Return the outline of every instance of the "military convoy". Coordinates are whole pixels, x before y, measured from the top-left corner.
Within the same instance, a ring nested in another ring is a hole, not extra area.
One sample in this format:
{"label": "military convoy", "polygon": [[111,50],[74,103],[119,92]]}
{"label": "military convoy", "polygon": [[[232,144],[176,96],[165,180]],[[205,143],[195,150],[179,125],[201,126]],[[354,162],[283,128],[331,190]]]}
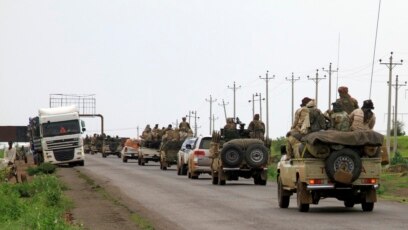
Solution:
{"label": "military convoy", "polygon": [[332,130],[325,130],[308,134],[302,139],[302,143],[300,151],[303,157],[291,159],[286,157],[285,148],[282,149],[283,156],[277,166],[278,200],[280,209],[289,207],[290,197],[293,193],[297,193],[297,204],[299,212],[308,212],[310,204],[318,204],[320,199],[331,197],[336,198],[344,202],[344,207],[352,207],[356,204],[361,204],[363,211],[372,211],[377,200],[376,194],[376,190],[379,186],[379,182],[381,170],[381,146],[383,143],[383,135],[373,131],[360,131],[344,132]]}

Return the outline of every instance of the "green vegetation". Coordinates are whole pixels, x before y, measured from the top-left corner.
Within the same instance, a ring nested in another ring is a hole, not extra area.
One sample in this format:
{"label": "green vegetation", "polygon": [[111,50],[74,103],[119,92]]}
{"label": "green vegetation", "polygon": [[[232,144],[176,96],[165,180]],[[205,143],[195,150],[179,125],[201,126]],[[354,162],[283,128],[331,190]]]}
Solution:
{"label": "green vegetation", "polygon": [[[397,150],[402,156],[407,158],[408,156],[408,136],[398,136],[397,139]],[[391,149],[393,145],[393,142],[394,138],[391,138]]]}
{"label": "green vegetation", "polygon": [[385,172],[381,174],[380,187],[377,192],[380,197],[386,199],[398,201],[406,203],[408,203],[408,178],[407,173],[391,173]]}
{"label": "green vegetation", "polygon": [[0,158],[3,158],[4,156],[4,149],[0,149]]}
{"label": "green vegetation", "polygon": [[154,230],[154,227],[150,224],[151,223],[139,215],[137,214],[133,214],[131,217],[132,221],[136,223],[139,228],[143,230]]}
{"label": "green vegetation", "polygon": [[43,163],[36,167],[29,167],[27,170],[28,174],[32,176],[32,175],[41,174],[50,174],[54,173],[57,167],[54,165],[50,163]]}
{"label": "green vegetation", "polygon": [[63,219],[67,209],[71,208],[72,204],[62,194],[63,187],[55,176],[51,175],[37,175],[31,183],[10,184],[6,183],[0,184],[0,224],[2,229],[62,229],[79,229],[78,227],[72,226]]}

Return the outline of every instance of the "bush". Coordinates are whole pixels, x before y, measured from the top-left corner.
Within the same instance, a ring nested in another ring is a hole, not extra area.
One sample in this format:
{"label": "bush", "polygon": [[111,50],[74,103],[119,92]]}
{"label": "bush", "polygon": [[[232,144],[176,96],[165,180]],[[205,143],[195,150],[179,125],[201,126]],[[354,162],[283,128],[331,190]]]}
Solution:
{"label": "bush", "polygon": [[397,151],[396,153],[395,151],[395,153],[391,160],[391,165],[404,164],[408,164],[408,160],[406,159]]}
{"label": "bush", "polygon": [[36,167],[30,167],[27,169],[27,173],[32,176],[32,175],[41,174],[51,174],[55,172],[57,167],[54,165],[50,163],[43,163]]}

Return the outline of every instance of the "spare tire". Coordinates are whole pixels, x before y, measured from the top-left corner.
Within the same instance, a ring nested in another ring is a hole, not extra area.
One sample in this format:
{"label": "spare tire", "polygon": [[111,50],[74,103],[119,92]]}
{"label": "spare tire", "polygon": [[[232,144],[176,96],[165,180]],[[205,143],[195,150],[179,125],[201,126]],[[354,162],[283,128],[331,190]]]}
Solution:
{"label": "spare tire", "polygon": [[257,144],[252,144],[247,148],[245,156],[246,162],[249,166],[256,168],[257,167],[264,166],[268,163],[268,159],[269,153],[267,148],[262,144],[255,143]]}
{"label": "spare tire", "polygon": [[221,159],[223,163],[224,166],[229,167],[236,167],[240,165],[243,160],[244,155],[242,149],[238,145],[231,143],[227,143],[229,144],[224,145],[222,150],[221,151]]}
{"label": "spare tire", "polygon": [[[340,150],[334,151],[326,160],[325,164],[325,168],[327,175],[331,180],[346,184],[352,183],[354,181],[358,178],[361,172],[362,168],[362,163],[361,159],[358,154],[354,151],[347,148],[345,148]],[[346,178],[348,173],[350,175],[350,179],[345,180],[341,179],[336,175],[343,173]]]}

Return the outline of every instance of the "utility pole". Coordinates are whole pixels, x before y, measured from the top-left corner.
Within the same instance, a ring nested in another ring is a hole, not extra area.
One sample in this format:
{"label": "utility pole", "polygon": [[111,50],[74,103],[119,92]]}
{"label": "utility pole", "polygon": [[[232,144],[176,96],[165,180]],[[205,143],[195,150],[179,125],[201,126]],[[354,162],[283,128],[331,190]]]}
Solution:
{"label": "utility pole", "polygon": [[177,118],[175,124],[173,121],[172,124],[176,126],[173,128],[178,128],[178,120]]}
{"label": "utility pole", "polygon": [[216,116],[213,114],[212,119],[212,130],[215,130],[215,120],[218,120],[218,117],[214,117]]}
{"label": "utility pole", "polygon": [[397,149],[397,126],[398,104],[398,90],[399,88],[407,85],[407,84],[406,80],[404,84],[399,84],[398,79],[399,78],[397,74],[396,77],[396,84],[393,84],[391,85],[395,87],[395,101],[394,118],[394,143],[393,147],[394,155]]}
{"label": "utility pole", "polygon": [[198,129],[197,124],[197,119],[201,118],[197,116],[197,111],[191,111],[191,112],[194,116],[194,137],[197,137],[197,127]]}
{"label": "utility pole", "polygon": [[[205,99],[206,101],[210,103],[210,114],[209,118],[210,122],[209,131],[209,135],[212,135],[212,103],[216,102],[218,100],[216,99],[213,100],[211,95],[210,94],[210,99]],[[234,85],[235,87],[235,84]]]}
{"label": "utility pole", "polygon": [[292,74],[291,78],[288,79],[286,76],[285,79],[291,82],[292,88],[292,98],[291,113],[291,118],[292,122],[291,122],[293,125],[294,115],[294,85],[295,81],[299,80],[300,79],[299,77],[295,78],[294,75],[293,71]]}
{"label": "utility pole", "polygon": [[308,80],[313,80],[315,82],[316,86],[315,93],[316,91],[315,96],[316,107],[318,107],[318,85],[319,81],[326,78],[326,76],[322,77],[324,78],[319,78],[318,75],[318,71],[319,71],[317,68],[316,72],[316,76],[315,78],[311,78],[308,76],[307,75]]}
{"label": "utility pole", "polygon": [[234,80],[233,85],[233,87],[227,86],[228,88],[233,90],[233,117],[236,118],[236,90],[241,88],[241,86],[236,87],[236,84]]}
{"label": "utility pole", "polygon": [[262,78],[263,77],[259,76],[260,79],[265,80],[266,84],[266,139],[270,138],[269,137],[269,101],[268,86],[269,80],[276,78],[274,74],[271,79],[268,75],[269,71],[266,72],[266,77]]}
{"label": "utility pole", "polygon": [[389,70],[389,74],[388,95],[388,108],[387,127],[387,137],[386,142],[387,148],[388,158],[390,158],[390,134],[391,116],[391,95],[392,77],[392,69],[397,65],[402,65],[403,60],[402,59],[400,63],[393,63],[393,56],[392,58],[393,53],[392,51],[389,59],[389,63],[383,63],[381,59],[379,60],[380,64],[382,64],[386,65]]}
{"label": "utility pole", "polygon": [[252,102],[252,119],[254,117],[255,111],[255,105],[254,107],[255,103],[254,105],[255,99],[255,94],[252,94],[252,100],[248,100],[249,104],[250,103]]}
{"label": "utility pole", "polygon": [[260,106],[259,113],[260,120],[262,120],[262,100],[264,100],[266,99],[261,97],[261,93],[258,94],[257,92],[255,95],[256,97],[259,96],[259,103],[260,101],[259,106]]}
{"label": "utility pole", "polygon": [[336,70],[332,70],[332,63],[330,63],[329,66],[329,70],[324,70],[326,69],[322,68],[323,71],[328,72],[329,76],[329,95],[328,106],[328,110],[330,110],[331,106],[331,94],[332,96],[331,89],[331,76],[333,72],[338,72],[338,67]]}
{"label": "utility pole", "polygon": [[190,125],[191,119],[190,121],[191,115],[192,110],[191,112],[190,109],[187,117],[188,117],[188,122]]}
{"label": "utility pole", "polygon": [[139,126],[137,126],[137,139],[141,138],[139,136]]}
{"label": "utility pole", "polygon": [[225,122],[227,120],[226,105],[230,104],[228,103],[229,102],[225,103],[223,98],[222,102],[223,103],[218,105],[223,106],[225,118]]}

